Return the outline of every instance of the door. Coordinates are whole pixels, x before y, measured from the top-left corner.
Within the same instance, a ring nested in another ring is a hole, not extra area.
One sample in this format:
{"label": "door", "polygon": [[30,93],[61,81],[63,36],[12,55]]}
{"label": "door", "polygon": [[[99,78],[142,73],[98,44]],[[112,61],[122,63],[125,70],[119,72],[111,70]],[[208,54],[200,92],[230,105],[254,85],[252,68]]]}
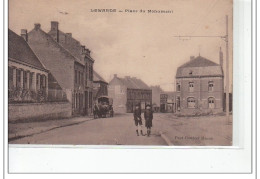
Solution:
{"label": "door", "polygon": [[214,109],[215,107],[214,98],[209,98],[208,103],[209,103],[209,107],[210,109]]}
{"label": "door", "polygon": [[88,115],[88,105],[89,107],[88,98],[88,91],[85,91],[85,115]]}

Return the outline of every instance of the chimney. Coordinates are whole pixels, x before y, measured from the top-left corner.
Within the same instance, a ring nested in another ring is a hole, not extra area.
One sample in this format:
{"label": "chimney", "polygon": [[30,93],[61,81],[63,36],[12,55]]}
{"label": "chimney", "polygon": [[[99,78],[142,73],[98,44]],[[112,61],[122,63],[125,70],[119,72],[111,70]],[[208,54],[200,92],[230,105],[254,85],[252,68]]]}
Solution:
{"label": "chimney", "polygon": [[89,49],[85,49],[85,53],[90,56],[90,50]]}
{"label": "chimney", "polygon": [[27,29],[21,29],[21,37],[27,42],[28,42],[28,38]]}
{"label": "chimney", "polygon": [[114,74],[114,78],[117,78],[117,74]]}
{"label": "chimney", "polygon": [[194,60],[196,58],[194,56],[190,56],[190,61]]}
{"label": "chimney", "polygon": [[219,63],[221,66],[222,68],[223,66],[223,53],[221,48],[220,46],[219,59]]}
{"label": "chimney", "polygon": [[34,25],[34,29],[37,30],[39,30],[41,26],[39,23],[35,23]]}
{"label": "chimney", "polygon": [[66,33],[67,36],[72,37],[72,33]]}
{"label": "chimney", "polygon": [[85,46],[81,46],[81,53],[84,54],[85,52]]}
{"label": "chimney", "polygon": [[51,31],[55,31],[60,30],[58,28],[58,24],[60,24],[56,21],[51,21]]}
{"label": "chimney", "polygon": [[58,24],[60,24],[56,21],[51,21],[51,29],[50,34],[58,43],[59,41],[59,33]]}

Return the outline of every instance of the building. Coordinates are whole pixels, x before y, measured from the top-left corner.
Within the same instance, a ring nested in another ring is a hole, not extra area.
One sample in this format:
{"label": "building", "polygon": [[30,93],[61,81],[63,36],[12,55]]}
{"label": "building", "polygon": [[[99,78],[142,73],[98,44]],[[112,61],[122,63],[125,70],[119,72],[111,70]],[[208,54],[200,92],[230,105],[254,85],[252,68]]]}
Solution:
{"label": "building", "polygon": [[67,100],[70,102],[71,108],[71,115],[89,114],[84,105],[88,98],[84,98],[85,84],[85,77],[84,73],[85,67],[85,62],[81,59],[78,58],[73,55],[59,43],[51,36],[47,33],[42,30],[40,24],[35,24],[34,29],[29,32],[26,36],[28,36],[28,43],[34,52],[45,66],[52,74],[52,78],[48,78],[55,81],[48,81],[53,84],[58,83],[62,90],[65,92]]}
{"label": "building", "polygon": [[153,111],[155,112],[159,112],[160,110],[160,106],[161,102],[160,101],[160,96],[162,92],[163,94],[163,91],[159,85],[157,85],[149,87],[152,89],[152,95],[153,107]]}
{"label": "building", "polygon": [[[195,58],[191,56],[190,61],[184,64],[177,69],[176,80],[176,95],[177,111],[183,114],[191,114],[214,113],[218,113],[223,111],[223,96],[224,92],[223,83],[223,71],[222,66],[207,59],[201,56]],[[223,61],[223,55],[220,49],[220,65]]]}
{"label": "building", "polygon": [[23,37],[19,36],[9,29],[8,32],[8,93],[8,98],[9,102],[38,102],[47,100],[48,88],[48,71],[43,65],[34,53],[26,42]]}
{"label": "building", "polygon": [[94,78],[93,81],[94,90],[93,88],[93,96],[94,100],[97,100],[98,97],[103,96],[108,96],[108,84],[95,70],[93,73]]}
{"label": "building", "polygon": [[75,73],[74,76],[74,89],[73,96],[74,102],[73,109],[73,113],[78,114],[85,114],[89,115],[92,114],[93,106],[93,97],[94,99],[93,92],[93,71],[94,60],[90,54],[90,50],[88,49],[72,36],[72,33],[66,33],[62,32],[59,28],[59,23],[56,21],[51,21],[51,28],[48,34],[65,49],[73,55],[76,59],[74,66]]}
{"label": "building", "polygon": [[152,90],[141,80],[134,77],[127,76],[123,78],[119,78],[115,73],[114,77],[109,83],[108,93],[109,97],[113,98],[113,107],[115,112],[118,113],[124,113],[128,112],[129,113],[133,112],[134,106],[137,104],[141,105],[141,108],[144,109],[147,104],[152,104]]}
{"label": "building", "polygon": [[72,106],[72,115],[91,115],[93,107],[93,67],[94,61],[90,55],[90,50],[86,48],[78,41],[72,37],[72,33],[65,33],[59,30],[58,22],[52,20],[51,25],[51,30],[47,33],[41,30],[40,24],[35,24],[35,28],[28,34],[29,39],[28,43],[37,54],[43,62],[50,70],[53,76],[61,86],[64,91],[66,91],[66,95]]}
{"label": "building", "polygon": [[[49,82],[51,74],[30,47],[27,42],[28,38],[27,31],[23,29],[21,36],[15,34],[12,30],[8,30],[8,113],[8,117],[9,121],[14,121],[18,120],[31,119],[35,120],[49,118],[62,118],[70,116],[69,110],[71,110],[70,106],[68,102],[62,98],[55,98],[50,101],[51,91],[49,90],[50,86]],[[59,87],[59,84],[55,85]]]}
{"label": "building", "polygon": [[162,112],[175,113],[177,109],[176,108],[176,92],[168,91],[169,92],[165,91],[167,92],[162,92],[160,95],[160,112]]}

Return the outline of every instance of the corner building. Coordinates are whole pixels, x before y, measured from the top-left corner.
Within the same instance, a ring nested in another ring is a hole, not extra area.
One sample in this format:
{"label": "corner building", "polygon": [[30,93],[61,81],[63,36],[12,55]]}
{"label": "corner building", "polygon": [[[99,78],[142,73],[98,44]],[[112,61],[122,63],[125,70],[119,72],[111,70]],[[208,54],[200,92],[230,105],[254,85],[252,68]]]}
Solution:
{"label": "corner building", "polygon": [[177,69],[176,80],[176,98],[177,112],[186,115],[204,114],[211,113],[216,113],[223,112],[223,106],[224,84],[223,78],[224,78],[222,66],[223,60],[223,55],[220,50],[220,65],[205,58],[201,56],[195,58],[191,57],[190,61],[184,64]]}

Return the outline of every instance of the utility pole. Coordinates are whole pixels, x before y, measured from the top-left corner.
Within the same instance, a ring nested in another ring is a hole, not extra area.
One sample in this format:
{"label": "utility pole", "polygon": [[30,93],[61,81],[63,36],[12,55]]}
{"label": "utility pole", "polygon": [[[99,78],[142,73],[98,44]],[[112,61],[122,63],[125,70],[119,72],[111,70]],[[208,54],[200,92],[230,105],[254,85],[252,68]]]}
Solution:
{"label": "utility pole", "polygon": [[[227,123],[229,123],[229,54],[228,37],[229,39],[228,32],[228,15],[226,15],[226,35],[224,36],[207,36],[203,35],[199,36],[173,36],[179,38],[179,40],[190,40],[192,38],[219,38],[223,39],[226,43],[226,71],[225,78],[226,86],[225,90],[226,94],[226,111]],[[182,39],[182,38],[186,38],[187,39]]]}
{"label": "utility pole", "polygon": [[227,122],[229,122],[229,53],[228,46],[229,48],[228,43],[228,17],[226,14],[226,39],[225,37],[226,45],[226,75],[225,73],[226,77],[226,110]]}

